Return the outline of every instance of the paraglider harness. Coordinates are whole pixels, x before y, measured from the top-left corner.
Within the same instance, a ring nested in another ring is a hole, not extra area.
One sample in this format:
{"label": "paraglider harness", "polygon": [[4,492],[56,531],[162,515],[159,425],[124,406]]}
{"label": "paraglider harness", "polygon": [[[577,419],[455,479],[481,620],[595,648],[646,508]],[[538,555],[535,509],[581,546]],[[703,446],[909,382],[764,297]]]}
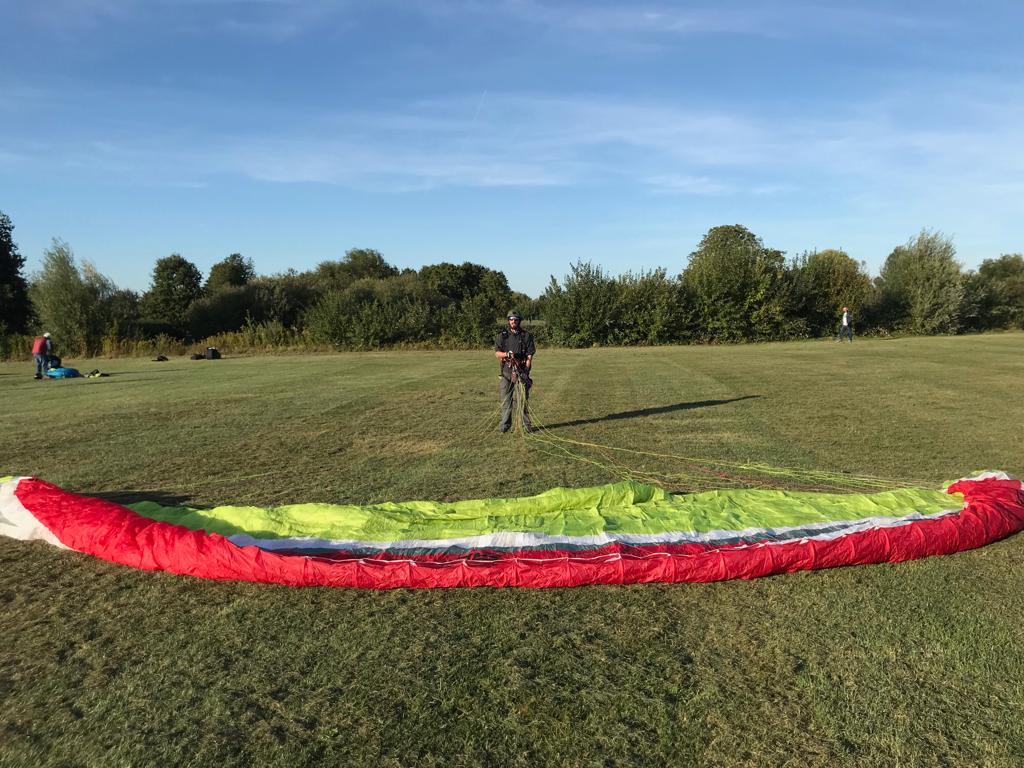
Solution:
{"label": "paraglider harness", "polygon": [[[520,354],[518,357],[511,350],[506,350],[504,359],[502,362],[502,377],[508,371],[508,378],[514,384],[518,381],[522,381],[527,388],[531,387],[533,382],[529,371],[526,366],[526,353],[522,351],[522,347],[520,347]],[[506,343],[511,335],[509,329],[501,330],[500,338]]]}
{"label": "paraglider harness", "polygon": [[525,366],[525,360],[519,360],[510,352],[506,352],[506,356],[502,365],[509,370],[510,376],[510,381],[514,384],[518,381],[522,381],[525,387],[530,388],[533,384],[529,369]]}

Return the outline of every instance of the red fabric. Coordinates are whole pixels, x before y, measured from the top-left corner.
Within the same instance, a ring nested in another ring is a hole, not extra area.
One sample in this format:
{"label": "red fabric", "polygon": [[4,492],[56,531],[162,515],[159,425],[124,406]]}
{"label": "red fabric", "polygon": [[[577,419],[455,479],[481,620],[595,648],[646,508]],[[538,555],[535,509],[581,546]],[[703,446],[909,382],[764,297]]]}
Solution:
{"label": "red fabric", "polygon": [[580,552],[556,551],[513,553],[507,556],[484,552],[456,559],[418,556],[395,560],[395,553],[345,560],[271,553],[254,547],[238,547],[220,535],[192,531],[172,524],[150,520],[114,503],[71,494],[42,481],[30,479],[20,481],[16,493],[22,504],[69,548],[124,565],[213,579],[254,581],[306,586],[319,585],[371,588],[484,586],[561,587],[594,584],[658,582],[699,582],[756,577],[802,570],[885,562],[897,562],[976,548],[1024,530],[1024,494],[1020,482],[999,480],[960,481],[949,490],[965,494],[965,506],[960,514],[850,534],[832,541],[803,540],[778,544],[717,548],[704,545],[611,546]]}
{"label": "red fabric", "polygon": [[42,336],[36,336],[33,343],[32,354],[41,354],[45,352],[45,345],[46,339]]}

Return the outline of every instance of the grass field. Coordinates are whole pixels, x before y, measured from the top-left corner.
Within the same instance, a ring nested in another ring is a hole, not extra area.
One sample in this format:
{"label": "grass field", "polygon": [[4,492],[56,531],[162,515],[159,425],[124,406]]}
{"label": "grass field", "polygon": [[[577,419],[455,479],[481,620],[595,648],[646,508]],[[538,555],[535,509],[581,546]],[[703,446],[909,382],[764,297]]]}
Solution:
{"label": "grass field", "polygon": [[[354,591],[219,583],[131,570],[44,545],[0,539],[0,765],[649,765],[1022,765],[1024,753],[1024,538],[1018,536],[981,550],[909,563],[802,573],[747,582],[541,590]],[[1024,333],[969,337],[638,349],[541,350],[536,360],[533,410],[554,436],[604,446],[555,455],[533,437],[496,431],[497,363],[488,353],[399,352],[190,361],[67,361],[80,369],[102,368],[108,379],[33,382],[30,364],[0,364],[0,474],[32,474],[77,491],[125,502],[142,498],[197,504],[473,498],[530,494],[555,486],[607,483],[624,470],[660,477],[671,491],[700,490],[699,459],[863,474],[933,486],[983,468],[1024,476]],[[791,482],[736,469],[719,482]]]}

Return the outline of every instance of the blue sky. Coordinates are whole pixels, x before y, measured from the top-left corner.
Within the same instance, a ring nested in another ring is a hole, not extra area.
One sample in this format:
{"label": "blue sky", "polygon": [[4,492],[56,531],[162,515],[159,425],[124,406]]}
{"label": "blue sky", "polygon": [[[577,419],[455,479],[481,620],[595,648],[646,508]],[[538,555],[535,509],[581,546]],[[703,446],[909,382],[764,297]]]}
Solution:
{"label": "blue sky", "polygon": [[353,247],[374,247],[399,268],[469,260],[505,271],[513,288],[534,295],[578,259],[592,260],[612,273],[661,267],[677,274],[709,227],[740,222],[788,254],[841,247],[876,272],[891,249],[927,227],[952,236],[965,267],[1024,247],[1024,52],[1019,43],[1024,7],[1018,0],[903,2],[541,2],[537,0],[258,0],[0,0],[0,208],[14,220],[16,240],[32,271],[55,236],[121,286],[144,290],[156,259],[177,251],[204,269],[236,250],[253,259],[259,273],[308,269]]}

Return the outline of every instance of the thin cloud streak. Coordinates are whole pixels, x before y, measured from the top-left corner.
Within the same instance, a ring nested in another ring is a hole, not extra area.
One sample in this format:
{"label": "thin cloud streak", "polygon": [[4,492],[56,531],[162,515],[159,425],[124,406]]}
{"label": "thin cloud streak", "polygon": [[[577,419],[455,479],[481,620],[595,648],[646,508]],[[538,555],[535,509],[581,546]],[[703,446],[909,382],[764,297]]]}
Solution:
{"label": "thin cloud streak", "polygon": [[715,180],[707,176],[690,176],[677,174],[653,176],[643,179],[642,182],[655,190],[667,193],[702,196],[720,196],[734,193],[736,189],[734,186]]}
{"label": "thin cloud streak", "polygon": [[[447,187],[537,187],[629,184],[656,192],[720,197],[742,194],[772,195],[820,184],[852,193],[875,188],[920,189],[930,195],[938,185],[984,187],[1015,182],[1024,171],[1024,139],[1018,129],[1024,117],[1022,102],[1005,89],[972,96],[971,114],[944,129],[908,124],[905,114],[916,112],[904,93],[847,108],[842,116],[827,118],[795,117],[688,109],[666,103],[618,98],[563,98],[547,95],[496,93],[414,103],[392,110],[296,115],[290,123],[275,122],[273,132],[253,128],[243,136],[185,127],[170,133],[156,124],[134,125],[128,134],[146,139],[125,139],[110,135],[6,136],[5,161],[46,167],[55,164],[121,179],[210,180],[225,175],[278,183],[318,183],[379,190],[403,191]],[[271,107],[248,106],[239,116],[249,127],[267,124]],[[79,93],[74,99],[88,101],[102,111],[103,96]]]}
{"label": "thin cloud streak", "polygon": [[123,20],[132,14],[139,6],[138,0],[50,0],[50,2],[33,3],[24,13],[26,18],[32,23],[60,34],[75,32],[94,28],[106,22]]}
{"label": "thin cloud streak", "polygon": [[601,46],[614,45],[635,50],[661,50],[658,39],[707,35],[731,35],[772,39],[795,39],[809,36],[844,37],[950,29],[952,23],[935,17],[864,8],[839,8],[816,4],[783,7],[746,3],[728,8],[712,5],[681,9],[673,4],[614,4],[577,6],[569,3],[546,3],[533,0],[420,0],[215,0],[52,0],[30,6],[20,13],[32,24],[62,34],[87,31],[109,24],[144,19],[155,10],[168,23],[195,34],[208,34],[211,29],[229,36],[249,37],[284,44],[314,31],[348,26],[362,14],[385,8],[396,14],[434,18],[454,25],[479,24],[513,25],[592,38]]}
{"label": "thin cloud streak", "polygon": [[748,3],[730,8],[712,5],[682,9],[672,5],[627,3],[581,8],[564,3],[544,3],[531,0],[502,0],[498,2],[483,2],[479,0],[426,0],[415,5],[421,13],[448,18],[471,16],[477,19],[502,19],[541,28],[601,35],[624,34],[681,36],[731,34],[778,39],[825,33],[848,36],[887,31],[907,31],[949,28],[950,24],[932,17],[862,8],[837,8],[814,4],[783,7]]}
{"label": "thin cloud streak", "polygon": [[[156,11],[180,29],[207,34],[211,29],[232,35],[250,36],[275,42],[284,42],[321,27],[346,11],[362,6],[371,7],[365,0],[50,0],[32,6],[22,14],[30,24],[62,34],[93,30],[107,24],[146,19],[149,12]],[[194,26],[200,19],[204,20],[202,26]]]}
{"label": "thin cloud streak", "polygon": [[567,184],[570,180],[536,163],[511,161],[498,157],[439,149],[432,152],[362,144],[335,140],[270,140],[248,139],[226,145],[208,160],[216,162],[228,172],[240,173],[256,180],[285,183],[319,183],[397,191],[421,190],[447,186],[476,187],[549,186]]}
{"label": "thin cloud streak", "polygon": [[[337,18],[345,11],[351,10],[353,2],[322,0],[299,2],[292,0],[264,0],[255,4],[238,4],[233,16],[220,20],[218,27],[223,32],[258,38],[280,43],[293,40],[312,30],[321,28],[331,23],[337,26],[347,22]],[[238,11],[246,11],[244,17],[238,15]]]}

